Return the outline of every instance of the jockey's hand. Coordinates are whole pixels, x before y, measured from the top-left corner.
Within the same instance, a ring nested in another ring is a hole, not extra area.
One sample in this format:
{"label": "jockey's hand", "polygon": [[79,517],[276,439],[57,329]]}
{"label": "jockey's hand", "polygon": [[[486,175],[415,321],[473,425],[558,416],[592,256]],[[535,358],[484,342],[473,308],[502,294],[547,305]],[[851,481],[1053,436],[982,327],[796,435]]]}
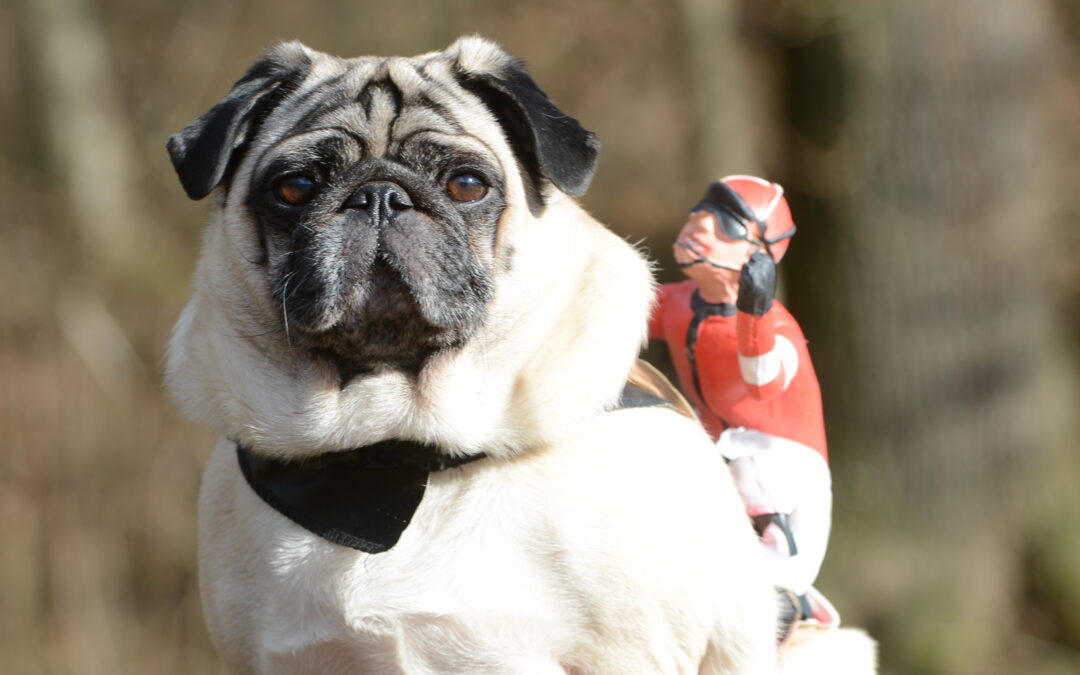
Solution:
{"label": "jockey's hand", "polygon": [[767,313],[772,305],[777,284],[776,265],[768,254],[760,252],[755,252],[740,270],[738,294],[736,303],[738,310],[757,316]]}
{"label": "jockey's hand", "polygon": [[752,430],[735,428],[722,432],[717,446],[726,459],[749,516],[763,526],[761,534],[763,544],[768,551],[768,562],[773,583],[801,595],[809,589],[817,575],[826,551],[831,521],[831,477],[827,463],[821,455],[805,445]]}

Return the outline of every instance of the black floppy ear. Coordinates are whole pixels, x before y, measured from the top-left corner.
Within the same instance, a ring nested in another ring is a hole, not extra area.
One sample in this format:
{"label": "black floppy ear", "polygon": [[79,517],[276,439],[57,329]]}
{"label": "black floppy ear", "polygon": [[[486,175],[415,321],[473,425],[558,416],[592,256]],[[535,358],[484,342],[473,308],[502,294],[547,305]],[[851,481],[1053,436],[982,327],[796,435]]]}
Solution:
{"label": "black floppy ear", "polygon": [[519,161],[535,183],[540,177],[545,177],[560,190],[572,196],[580,196],[586,191],[594,173],[599,151],[599,142],[593,133],[583,128],[577,120],[560,111],[537,85],[521,63],[493,43],[477,37],[460,39],[447,51],[456,58],[457,75],[463,87],[477,95],[494,114],[503,127]]}
{"label": "black floppy ear", "polygon": [[252,136],[259,117],[279,102],[303,80],[310,66],[311,60],[306,48],[298,42],[288,42],[268,50],[263,59],[252,66],[244,77],[238,80],[224,99],[184,129],[170,137],[167,146],[173,165],[188,196],[196,200],[204,198],[227,177],[238,156],[237,152]]}

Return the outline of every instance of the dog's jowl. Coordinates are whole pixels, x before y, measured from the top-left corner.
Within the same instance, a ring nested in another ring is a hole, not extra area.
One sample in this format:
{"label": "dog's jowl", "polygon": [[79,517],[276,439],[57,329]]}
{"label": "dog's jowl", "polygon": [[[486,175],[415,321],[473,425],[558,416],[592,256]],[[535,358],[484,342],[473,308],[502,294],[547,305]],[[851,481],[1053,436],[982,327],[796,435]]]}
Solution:
{"label": "dog's jowl", "polygon": [[589,216],[574,200],[590,184],[599,147],[594,135],[552,103],[518,61],[482,38],[463,38],[445,50],[414,57],[339,59],[291,42],[271,49],[220,101],[167,144],[182,185],[191,198],[211,197],[209,222],[190,300],[177,323],[168,358],[168,387],[187,413],[222,436],[204,474],[199,517],[200,584],[208,627],[223,658],[233,673],[769,673],[776,667],[774,593],[760,573],[760,552],[724,465],[698,424],[662,405],[618,403],[644,335],[652,294],[650,269],[640,254]]}

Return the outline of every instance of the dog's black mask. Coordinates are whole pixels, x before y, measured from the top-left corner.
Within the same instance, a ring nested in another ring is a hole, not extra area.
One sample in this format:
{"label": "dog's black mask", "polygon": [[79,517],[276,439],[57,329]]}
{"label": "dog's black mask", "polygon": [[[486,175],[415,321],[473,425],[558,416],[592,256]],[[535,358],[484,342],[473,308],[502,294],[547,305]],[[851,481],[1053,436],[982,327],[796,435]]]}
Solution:
{"label": "dog's black mask", "polygon": [[[576,195],[584,192],[591,178],[598,149],[594,136],[556,108],[515,60],[505,56],[477,73],[453,61],[387,60],[334,61],[333,76],[315,78],[313,59],[332,59],[290,43],[274,50],[237,83],[228,97],[169,141],[169,151],[187,193],[198,200],[220,185],[229,193],[241,188],[263,255],[253,263],[264,267],[270,296],[281,307],[280,326],[291,344],[332,358],[346,379],[386,366],[417,373],[432,354],[463,344],[484,322],[499,267],[498,226],[508,201],[507,174],[492,147],[508,141],[522,179],[528,208],[538,216],[552,188]],[[469,121],[478,115],[495,115],[503,137],[474,135]]]}

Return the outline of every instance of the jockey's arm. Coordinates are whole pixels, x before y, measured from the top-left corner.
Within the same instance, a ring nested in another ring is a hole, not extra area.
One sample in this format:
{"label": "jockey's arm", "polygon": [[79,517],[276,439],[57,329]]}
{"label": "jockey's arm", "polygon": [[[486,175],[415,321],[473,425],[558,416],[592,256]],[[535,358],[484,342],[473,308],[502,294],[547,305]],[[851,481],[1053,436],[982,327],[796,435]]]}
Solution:
{"label": "jockey's arm", "polygon": [[777,332],[775,313],[771,312],[775,293],[776,281],[775,265],[766,254],[756,253],[742,269],[739,283],[737,329],[740,373],[751,396],[759,400],[767,400],[782,392],[788,387],[799,367],[799,359],[797,351],[790,340]]}

